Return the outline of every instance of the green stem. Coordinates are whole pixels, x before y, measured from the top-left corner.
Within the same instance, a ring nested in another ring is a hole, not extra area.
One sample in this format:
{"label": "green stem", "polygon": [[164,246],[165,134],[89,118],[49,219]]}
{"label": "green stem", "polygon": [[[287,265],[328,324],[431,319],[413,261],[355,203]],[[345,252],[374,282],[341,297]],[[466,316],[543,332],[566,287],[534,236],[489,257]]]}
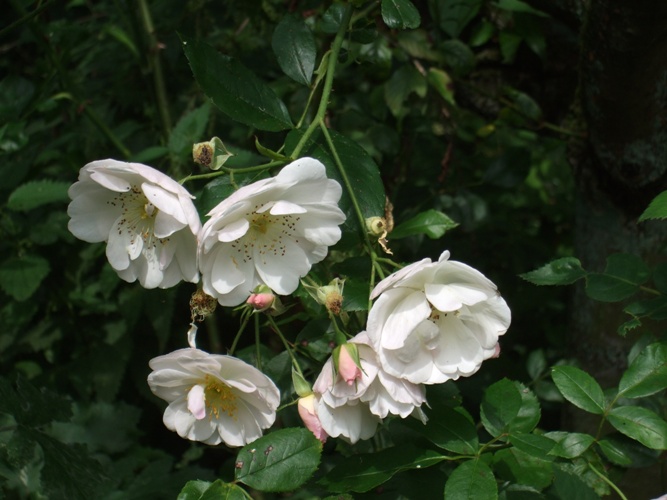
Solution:
{"label": "green stem", "polygon": [[641,290],[647,293],[660,296],[661,295],[663,295],[658,290],[652,289],[652,288],[640,285],[639,288]]}
{"label": "green stem", "polygon": [[345,168],[341,161],[337,151],[329,133],[329,132],[324,123],[320,123],[320,128],[331,151],[335,162],[349,195],[356,215],[358,219],[363,238],[369,253],[372,257],[374,254],[368,232],[365,230],[366,226],[364,217],[357,199],[354,193],[353,188],[348,176]]}
{"label": "green stem", "polygon": [[262,370],[261,356],[260,345],[261,347],[260,340],[260,319],[258,314],[255,314],[255,338],[256,360],[256,365],[257,369]]}
{"label": "green stem", "polygon": [[298,362],[294,354],[292,347],[282,333],[280,329],[272,316],[267,316],[270,324],[282,342],[292,361],[293,366],[300,375],[305,378]]}
{"label": "green stem", "polygon": [[11,24],[0,31],[0,37],[16,28],[29,21],[40,13],[50,5],[54,0],[48,0],[31,12],[24,15],[19,19],[15,21]]}
{"label": "green stem", "polygon": [[622,500],[627,500],[627,498],[619,488],[607,477],[602,473],[595,468],[592,464],[588,463],[589,468],[613,489],[618,495]]}
{"label": "green stem", "polygon": [[166,144],[169,137],[171,129],[171,121],[166,90],[160,56],[160,50],[149,8],[146,0],[138,0],[141,18],[146,32],[149,38],[148,63],[152,74],[162,129],[163,138]]}
{"label": "green stem", "polygon": [[376,257],[375,261],[382,263],[384,263],[396,268],[396,269],[400,269],[404,267],[403,265],[399,264],[388,258]]}
{"label": "green stem", "polygon": [[131,155],[130,151],[125,146],[99,117],[95,111],[87,106],[84,105],[83,111],[86,116],[100,131],[121,153],[125,158],[129,158]]}
{"label": "green stem", "polygon": [[291,154],[291,158],[298,158],[301,151],[302,151],[311,135],[320,124],[323,124],[329,102],[329,98],[333,87],[333,80],[339,55],[352,14],[352,6],[348,4],[342,18],[340,26],[330,50],[328,65],[319,106],[315,117],[306,130]]}
{"label": "green stem", "polygon": [[188,181],[206,179],[214,178],[226,174],[239,174],[257,172],[284,165],[287,162],[276,160],[265,164],[241,168],[234,168],[222,167],[217,171],[204,174],[199,174],[189,175],[179,181],[180,185]]}
{"label": "green stem", "polygon": [[[240,327],[234,339],[231,347],[228,354],[232,355],[235,351],[236,347],[241,335],[245,329],[249,320],[250,316],[250,314],[246,314],[243,319]],[[220,351],[215,351],[218,352]]]}

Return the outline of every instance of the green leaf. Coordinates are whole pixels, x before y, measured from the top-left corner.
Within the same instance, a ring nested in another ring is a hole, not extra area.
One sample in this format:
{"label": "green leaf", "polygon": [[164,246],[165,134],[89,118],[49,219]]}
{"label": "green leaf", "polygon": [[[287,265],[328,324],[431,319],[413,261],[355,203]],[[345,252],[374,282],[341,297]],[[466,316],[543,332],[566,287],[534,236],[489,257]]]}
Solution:
{"label": "green leaf", "polygon": [[0,81],[0,122],[6,122],[17,119],[21,114],[33,97],[35,90],[35,85],[30,81],[22,77],[15,74],[11,74]]}
{"label": "green leaf", "polygon": [[640,468],[649,467],[655,464],[662,453],[657,450],[653,450],[644,446],[640,443],[619,433],[614,433],[606,436],[599,441],[600,448],[608,459],[614,463],[625,467]]}
{"label": "green leaf", "polygon": [[606,405],[604,395],[602,389],[595,379],[581,369],[571,366],[557,366],[552,369],[552,379],[565,398],[577,407],[594,414],[603,414]]}
{"label": "green leaf", "polygon": [[407,114],[407,109],[404,105],[410,94],[414,92],[421,97],[425,97],[427,89],[427,82],[423,75],[412,66],[404,65],[396,70],[385,85],[384,90],[385,102],[394,116],[399,117]]}
{"label": "green leaf", "polygon": [[632,459],[625,454],[622,449],[615,446],[613,442],[605,438],[604,438],[598,442],[598,444],[605,457],[612,463],[624,467],[629,467],[632,463]]}
{"label": "green leaf", "polygon": [[606,302],[613,302],[626,299],[638,291],[640,285],[646,282],[650,276],[650,271],[642,259],[634,255],[618,253],[609,255],[604,273],[590,273],[587,277],[586,292],[589,297],[596,300]]}
{"label": "green leaf", "polygon": [[12,210],[17,211],[28,211],[46,204],[57,202],[64,202],[69,201],[68,192],[71,183],[63,182],[58,182],[45,179],[41,180],[31,181],[20,186],[12,192],[7,201],[7,207]]}
{"label": "green leaf", "polygon": [[667,191],[663,191],[652,200],[649,205],[643,213],[639,216],[638,222],[650,219],[663,219],[667,218]]}
{"label": "green leaf", "polygon": [[475,67],[476,61],[474,53],[469,46],[458,40],[448,40],[442,44],[441,49],[446,63],[456,76],[462,76],[467,74]]}
{"label": "green leaf", "polygon": [[193,144],[201,142],[207,124],[211,106],[206,101],[203,105],[189,112],[183,116],[172,130],[169,137],[168,146],[169,152],[181,160],[185,161],[191,158]]}
{"label": "green leaf", "polygon": [[322,450],[322,444],[309,430],[302,428],[291,428],[278,430],[263,437],[244,447],[237,456],[235,474],[236,480],[261,491],[273,492],[293,490],[308,481],[318,467]]}
{"label": "green leaf", "polygon": [[104,484],[108,479],[104,474],[102,467],[99,462],[88,455],[84,446],[64,444],[37,430],[23,427],[15,437],[26,443],[36,443],[43,452],[43,464],[41,468],[41,478],[40,491],[45,498],[64,498],[69,499],[82,498],[95,498],[95,493],[103,489]]}
{"label": "green leaf", "polygon": [[445,487],[444,495],[447,500],[476,500],[481,499],[490,500],[498,498],[498,491],[496,482],[493,473],[487,465],[480,460],[468,460],[459,465],[452,473],[447,480]]}
{"label": "green leaf", "polygon": [[493,467],[494,471],[500,480],[504,480],[514,483],[529,486],[539,491],[551,484],[553,476],[552,467],[550,461],[538,458],[533,455],[524,452],[516,448],[500,450],[493,455]]}
{"label": "green leaf", "polygon": [[667,422],[650,410],[642,407],[632,406],[614,407],[609,413],[607,418],[610,424],[620,432],[629,437],[638,441],[646,447],[657,450],[663,450],[667,449]]}
{"label": "green leaf", "polygon": [[50,271],[50,266],[48,261],[42,257],[29,255],[21,257],[12,257],[0,264],[0,287],[8,294],[18,301],[22,301],[31,297],[39,287],[41,283]]}
{"label": "green leaf", "polygon": [[22,425],[39,427],[48,424],[55,420],[66,420],[70,418],[72,413],[70,401],[45,389],[39,390],[20,375],[16,381],[16,390],[5,377],[0,378],[0,411],[14,416],[17,422]]}
{"label": "green leaf", "polygon": [[427,80],[443,98],[448,103],[455,106],[456,104],[454,96],[454,88],[453,81],[449,74],[443,70],[436,68],[430,68],[427,73]]}
{"label": "green leaf", "polygon": [[446,0],[436,0],[433,4],[434,18],[438,20],[441,29],[452,38],[458,38],[461,33],[472,19],[477,15],[483,2],[480,0],[454,1]]}
{"label": "green leaf", "polygon": [[285,16],[276,27],[272,39],[272,47],[281,68],[285,74],[297,82],[306,86],[310,84],[315,65],[316,55],[316,44],[312,33],[301,16],[291,14]]}
{"label": "green leaf", "polygon": [[521,278],[530,282],[536,285],[566,285],[571,284],[586,276],[586,271],[582,268],[579,260],[573,257],[565,257],[553,261],[533,271],[519,275]]}
{"label": "green leaf", "polygon": [[437,239],[443,236],[447,231],[460,225],[443,213],[434,209],[429,209],[396,226],[390,234],[390,239],[398,239],[419,234],[424,234],[432,239]]}
{"label": "green leaf", "polygon": [[541,435],[516,432],[512,432],[509,437],[510,443],[523,452],[541,459],[549,461],[553,459],[549,454],[556,444],[552,439]]}
{"label": "green leaf", "polygon": [[362,493],[370,490],[384,483],[397,473],[404,470],[425,468],[436,464],[447,458],[432,450],[424,449],[408,446],[403,446],[385,449],[375,453],[352,455],[337,465],[318,482],[332,492],[357,492]]}
{"label": "green leaf", "polygon": [[554,474],[554,485],[548,491],[554,490],[555,496],[550,496],[550,498],[554,498],[572,500],[599,500],[600,498],[590,486],[589,486],[578,476],[565,471],[558,467],[554,466],[553,470]]}
{"label": "green leaf", "polygon": [[526,13],[535,15],[541,17],[549,17],[549,15],[532,7],[527,3],[520,0],[499,0],[497,6],[501,9],[514,12]]}
{"label": "green leaf", "polygon": [[216,106],[234,120],[255,128],[268,131],[278,131],[292,128],[292,122],[286,107],[270,87],[239,62],[232,58],[221,54],[205,42],[181,36],[184,51],[189,62],[195,78],[205,94],[211,98]]}
{"label": "green leaf", "polygon": [[341,3],[332,3],[330,7],[325,12],[322,17],[320,27],[323,32],[331,34],[335,34],[339,29],[344,16],[345,9],[345,5]]}
{"label": "green leaf", "polygon": [[556,456],[563,458],[572,459],[582,455],[595,441],[594,437],[583,433],[565,433],[566,434],[562,439],[558,441],[555,447],[551,450],[550,454]]}
{"label": "green leaf", "polygon": [[[373,160],[364,149],[355,142],[342,135],[330,130],[332,142],[345,169],[350,186],[359,205],[362,215],[365,219],[375,216],[384,216],[385,194],[379,169]],[[359,231],[367,229],[360,227],[347,187],[337,167],[327,143],[319,131],[312,135],[300,156],[310,156],[318,159],[325,165],[327,176],[338,181],[343,189],[343,194],[339,204],[340,208],[346,213],[347,219],[343,226],[343,231],[359,234]],[[288,155],[292,152],[302,135],[301,131],[296,130],[289,133],[285,142]]]}
{"label": "green leaf", "polygon": [[381,12],[383,20],[387,26],[393,29],[414,29],[420,26],[420,16],[419,12],[410,0],[382,0],[381,5]]}
{"label": "green leaf", "polygon": [[481,420],[486,430],[495,437],[512,432],[529,432],[538,424],[540,417],[540,406],[534,394],[521,383],[511,381],[503,378],[486,389],[481,405]]}
{"label": "green leaf", "polygon": [[526,118],[538,122],[542,119],[542,112],[538,104],[528,95],[512,88],[505,88],[505,94],[513,101],[514,107],[510,109],[513,112],[518,112],[521,118]]}
{"label": "green leaf", "polygon": [[177,500],[248,500],[249,496],[244,490],[237,485],[224,483],[223,481],[217,480],[212,483],[205,481],[195,480],[187,483],[178,495]]}
{"label": "green leaf", "polygon": [[472,418],[462,407],[452,408],[445,405],[440,405],[425,411],[429,419],[425,426],[416,419],[405,419],[405,425],[418,432],[436,445],[449,451],[460,454],[474,455],[478,450],[479,443],[476,429]]}
{"label": "green leaf", "polygon": [[628,368],[624,373],[619,384],[619,397],[632,398],[636,398],[648,396],[654,394],[667,388],[667,343],[655,343],[648,346],[634,359]]}
{"label": "green leaf", "polygon": [[545,354],[543,349],[536,349],[538,350],[531,351],[527,358],[526,367],[528,373],[532,381],[538,380],[547,369],[547,362]]}

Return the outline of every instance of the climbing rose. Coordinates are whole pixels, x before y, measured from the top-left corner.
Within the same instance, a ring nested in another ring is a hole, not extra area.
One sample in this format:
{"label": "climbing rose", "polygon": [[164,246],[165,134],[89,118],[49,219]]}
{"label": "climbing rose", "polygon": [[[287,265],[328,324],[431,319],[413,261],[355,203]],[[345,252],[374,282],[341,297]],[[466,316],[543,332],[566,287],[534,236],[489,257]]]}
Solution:
{"label": "climbing rose", "polygon": [[307,274],[312,265],[324,259],[330,246],[335,244],[341,237],[340,225],[346,218],[338,206],[342,191],[339,183],[326,177],[324,165],[312,158],[301,158],[284,167],[276,177],[261,180],[241,188],[219,204],[208,214],[210,218],[203,227],[199,247],[199,255],[203,288],[208,294],[216,297],[221,305],[236,306],[244,302],[258,285],[264,284],[280,295],[288,295],[296,290],[300,278]]}
{"label": "climbing rose", "polygon": [[68,228],[78,238],[88,242],[107,242],[106,255],[112,267],[124,281],[133,282],[138,279],[144,288],[168,288],[181,281],[198,282],[199,276],[196,261],[197,234],[202,227],[191,196],[186,189],[166,175],[150,167],[136,163],[127,163],[109,159],[89,163],[80,170],[79,180],[70,187],[68,194],[72,200],[68,208],[69,221]]}
{"label": "climbing rose", "polygon": [[462,263],[449,260],[449,251],[444,251],[437,263],[427,259],[412,264],[382,280],[372,292],[371,298],[377,298],[370,311],[367,326],[368,336],[379,357],[380,364],[387,373],[417,384],[434,384],[474,374],[485,360],[495,356],[499,336],[507,332],[511,319],[510,309],[499,294],[495,285],[478,271]]}
{"label": "climbing rose", "polygon": [[152,370],[147,382],[154,394],[168,402],[163,418],[164,423],[169,429],[178,433],[181,437],[214,445],[224,441],[228,446],[236,447],[245,445],[262,436],[262,430],[268,428],[274,423],[280,399],[279,390],[269,378],[252,366],[234,357],[223,355],[213,355],[197,349],[185,348],[153,359],[148,363]]}

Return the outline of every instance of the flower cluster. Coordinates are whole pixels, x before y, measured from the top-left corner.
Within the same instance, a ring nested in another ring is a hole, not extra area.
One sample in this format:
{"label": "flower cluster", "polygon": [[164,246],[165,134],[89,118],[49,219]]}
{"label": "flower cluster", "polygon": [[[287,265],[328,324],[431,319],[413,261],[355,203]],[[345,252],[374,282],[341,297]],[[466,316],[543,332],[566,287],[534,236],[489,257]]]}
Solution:
{"label": "flower cluster", "polygon": [[474,374],[485,360],[497,356],[499,352],[498,338],[506,332],[511,320],[510,310],[498,293],[495,285],[478,271],[462,263],[449,260],[449,251],[444,251],[437,263],[427,259],[412,264],[389,276],[377,285],[370,296],[376,300],[369,313],[366,331],[359,334],[339,351],[339,355],[328,360],[314,385],[310,414],[303,420],[320,439],[341,436],[352,442],[372,436],[379,421],[391,413],[404,418],[412,414],[424,420],[420,407],[425,401],[425,385],[441,383]]}
{"label": "flower cluster", "polygon": [[313,158],[301,158],[284,167],[277,176],[242,187],[208,213],[209,221],[202,227],[191,196],[186,189],[166,175],[148,166],[111,160],[94,161],[81,168],[78,182],[70,187],[69,229],[77,237],[88,242],[107,242],[107,257],[112,267],[124,281],[132,282],[138,279],[144,288],[168,288],[183,280],[197,283],[201,274],[204,292],[218,299],[221,305],[234,306],[245,302],[257,286],[265,285],[279,295],[288,295],[295,291],[301,277],[305,276],[313,265],[326,257],[329,246],[336,244],[342,235],[339,227],[346,217],[337,205],[342,193],[339,183],[326,177],[324,165]]}
{"label": "flower cluster", "polygon": [[[313,158],[302,158],[286,166],[275,176],[243,187],[212,209],[203,228],[191,196],[185,188],[163,173],[142,164],[105,160],[89,163],[81,169],[78,181],[69,188],[69,229],[77,237],[88,242],[107,242],[106,255],[112,267],[124,281],[138,281],[145,288],[169,288],[183,280],[196,283],[201,279],[203,291],[222,305],[237,305],[247,301],[251,308],[279,312],[281,302],[271,294],[290,295],[313,265],[326,257],[329,247],[339,241],[345,216],[337,205],[342,193],[339,183],[326,177],[324,165]],[[234,357],[208,354],[194,347],[196,328],[193,324],[187,337],[191,347],[152,359],[148,383],[155,394],[169,403],[164,415],[164,424],[184,438],[215,445],[223,441],[230,446],[241,446],[255,440],[274,422],[280,395],[274,383],[258,370]],[[205,296],[194,301],[192,317],[204,317],[212,308]]]}
{"label": "flower cluster", "polygon": [[[245,303],[246,312],[279,315],[286,309],[276,295],[291,295],[312,266],[326,258],[329,247],[339,242],[345,215],[338,205],[342,192],[340,184],[326,176],[324,165],[312,158],[302,158],[285,166],[277,175],[241,187],[211,210],[203,227],[188,190],[164,174],[146,165],[108,160],[92,162],[82,168],[77,182],[70,187],[69,228],[76,237],[89,242],[107,242],[106,255],[112,267],[125,282],[137,281],[146,288],[168,288],[184,280],[202,285],[191,301],[193,322],[187,337],[190,347],[151,359],[148,383],[154,394],[168,402],[163,419],[166,426],[184,438],[214,445],[242,446],[260,437],[274,422],[281,395],[275,384],[256,368],[232,356],[210,354],[196,348],[194,322],[213,312],[215,305],[236,306]],[[375,301],[369,312],[365,330],[336,347],[311,388],[299,392],[298,411],[306,426],[323,442],[331,435],[353,442],[373,436],[379,423],[390,415],[406,418],[413,415],[425,422],[426,386],[473,375],[485,360],[499,355],[498,338],[510,327],[510,310],[493,283],[478,271],[462,263],[450,260],[446,250],[436,263],[427,258],[403,268],[378,283],[369,297]],[[336,278],[327,287],[304,286],[335,317],[346,323],[348,318],[343,309],[343,280]]]}

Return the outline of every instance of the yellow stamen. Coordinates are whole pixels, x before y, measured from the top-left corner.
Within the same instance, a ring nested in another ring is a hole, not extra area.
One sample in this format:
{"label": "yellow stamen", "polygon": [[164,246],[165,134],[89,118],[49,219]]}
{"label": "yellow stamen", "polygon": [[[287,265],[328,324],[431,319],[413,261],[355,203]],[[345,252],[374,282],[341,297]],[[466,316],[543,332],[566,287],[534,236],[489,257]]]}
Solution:
{"label": "yellow stamen", "polygon": [[205,378],[207,383],[205,389],[205,403],[210,412],[211,418],[219,418],[224,412],[228,416],[236,419],[237,408],[236,401],[236,396],[232,391],[231,387],[219,380],[213,378],[207,374]]}

